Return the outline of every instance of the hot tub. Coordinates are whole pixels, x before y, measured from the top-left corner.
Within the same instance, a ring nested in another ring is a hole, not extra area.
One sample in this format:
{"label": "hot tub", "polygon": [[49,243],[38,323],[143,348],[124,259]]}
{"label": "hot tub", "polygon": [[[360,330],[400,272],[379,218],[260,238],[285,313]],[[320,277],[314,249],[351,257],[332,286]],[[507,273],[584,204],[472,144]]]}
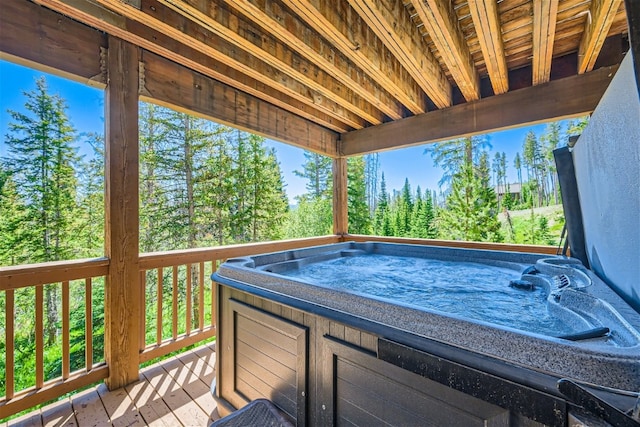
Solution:
{"label": "hot tub", "polygon": [[[330,340],[324,346],[334,348],[344,337],[318,330],[318,324],[333,323],[358,331],[360,343],[354,344],[381,361],[509,410],[513,413],[548,424],[561,424],[566,417],[564,396],[557,391],[556,381],[567,378],[614,400],[633,401],[640,388],[640,316],[576,259],[544,255],[384,243],[359,243],[349,242],[228,260],[212,278],[219,284],[248,296],[220,291],[219,308],[220,344],[224,346],[226,329],[233,344],[239,323],[251,318],[261,327],[268,324],[257,312],[269,316],[291,310],[300,310],[303,321],[296,322],[304,332],[307,351],[312,357],[304,362],[320,384],[328,380],[321,377],[331,368],[317,368],[324,353],[337,354],[328,350],[314,352],[319,340]],[[504,393],[521,395],[510,400],[469,381],[490,383],[495,380],[503,387],[515,386],[519,391]],[[299,419],[300,404],[309,405],[308,388],[306,384],[303,401],[296,395],[291,417]],[[314,417],[305,410],[304,420],[319,420],[324,411],[318,408]],[[251,345],[251,336],[245,343],[231,346],[234,352],[243,345]],[[327,403],[313,402],[312,407],[327,408]],[[233,364],[239,355],[233,354],[226,363]],[[312,325],[305,325],[305,315],[314,320]],[[542,415],[555,410],[557,418]],[[218,357],[225,361],[224,347]],[[448,367],[435,366],[445,360]],[[246,393],[235,392],[250,401]],[[236,400],[234,406],[242,405],[242,399]],[[225,303],[236,304],[236,311]],[[244,326],[248,331],[259,326]],[[336,396],[324,398],[335,402]],[[325,395],[319,392],[314,400]],[[224,391],[218,397],[225,400]]]}

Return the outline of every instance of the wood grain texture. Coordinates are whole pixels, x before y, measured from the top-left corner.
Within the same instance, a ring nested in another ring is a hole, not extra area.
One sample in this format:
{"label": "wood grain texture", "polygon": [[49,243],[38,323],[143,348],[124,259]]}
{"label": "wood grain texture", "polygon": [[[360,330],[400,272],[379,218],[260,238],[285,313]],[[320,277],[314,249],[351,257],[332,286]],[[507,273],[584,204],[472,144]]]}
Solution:
{"label": "wood grain texture", "polygon": [[501,28],[497,5],[495,1],[469,0],[468,3],[470,12],[477,35],[479,45],[484,59],[484,63],[492,85],[493,90],[496,95],[507,92],[509,88],[508,72]]}
{"label": "wood grain texture", "polygon": [[557,16],[559,0],[534,0],[533,5],[534,11],[533,15],[534,19],[533,36],[533,86],[538,85],[550,81],[552,57],[555,38]]}
{"label": "wood grain texture", "polygon": [[23,0],[3,0],[0,16],[0,58],[6,59],[49,72],[62,75],[66,78],[104,88],[101,66],[101,48],[106,47],[106,38],[104,34],[89,27],[78,23],[66,17],[52,13],[47,9]]}
{"label": "wood grain texture", "polygon": [[336,51],[318,34],[308,27],[297,16],[275,2],[260,1],[256,0],[251,2],[234,0],[228,3],[260,26],[263,31],[272,35],[315,65],[324,70],[351,90],[360,94],[362,98],[391,118],[395,120],[403,117],[403,106],[385,89],[370,77],[356,68],[347,57]]}
{"label": "wood grain texture", "polygon": [[190,47],[270,86],[276,88],[340,119],[347,120],[357,128],[359,120],[365,121],[363,126],[371,122],[378,123],[383,121],[384,116],[361,98],[357,93],[341,87],[342,83],[326,76],[325,72],[309,64],[305,64],[305,60],[272,37],[267,37],[264,41],[258,29],[239,17],[230,13],[223,5],[211,3],[203,3],[199,9],[183,1],[178,2],[143,0],[140,9],[116,0],[96,0],[100,4],[148,28],[153,28],[186,46]]}
{"label": "wood grain texture", "polygon": [[347,156],[358,155],[381,150],[428,143],[442,140],[491,132],[525,124],[534,124],[549,120],[581,116],[590,113],[596,106],[617,70],[617,66],[603,68],[589,73],[552,81],[542,85],[530,87],[432,112],[390,123],[344,134],[341,137],[340,154]]}
{"label": "wood grain texture", "polygon": [[[288,91],[278,90],[260,80],[266,76],[275,76],[279,71],[272,69],[261,69],[264,75],[250,67],[256,64],[252,64],[246,69],[253,70],[254,76],[247,75],[229,65],[230,61],[220,61],[207,55],[208,51],[202,52],[168,36],[159,30],[119,15],[100,6],[98,10],[109,13],[92,14],[96,6],[87,0],[73,0],[72,5],[66,0],[36,0],[40,3],[54,10],[77,19],[105,32],[131,42],[150,51],[238,89],[269,103],[333,130],[344,131],[351,128],[333,114],[329,114],[316,108],[317,100],[299,85],[289,89],[297,91],[294,96],[290,96]],[[184,26],[185,19],[175,14],[170,16],[172,24],[179,27]],[[83,34],[77,29],[83,26],[77,22],[69,21],[74,26],[73,33]],[[61,15],[40,8],[55,19]],[[52,69],[53,74],[60,74],[60,70]],[[364,122],[357,121],[359,127],[364,126]],[[48,68],[46,58],[41,62]],[[33,27],[26,27],[33,32]],[[256,80],[255,76],[263,76]],[[175,105],[180,100],[174,100]]]}
{"label": "wood grain texture", "polygon": [[418,30],[412,22],[401,0],[377,0],[373,1],[357,0],[349,0],[349,4],[356,10],[367,24],[383,42],[391,52],[437,106],[443,108],[451,105],[451,88],[441,68],[428,47],[424,43],[422,38],[419,34]]}
{"label": "wood grain texture", "polygon": [[239,91],[227,85],[178,65],[149,52],[144,52],[143,57],[145,65],[145,85],[148,95],[143,98],[186,111],[260,135],[295,145],[312,151],[326,153],[336,153],[337,137],[336,133],[282,109],[259,101],[250,95]]}
{"label": "wood grain texture", "polygon": [[307,26],[313,28],[337,50],[363,71],[369,75],[391,94],[416,115],[427,111],[424,93],[408,73],[352,7],[347,3],[334,0],[314,0],[303,2],[292,0],[283,0],[284,5],[294,11]]}
{"label": "wood grain texture", "polygon": [[579,48],[578,73],[584,73],[592,70],[598,55],[607,36],[610,28],[621,4],[623,0],[593,0],[590,7],[588,19],[586,21]]}
{"label": "wood grain texture", "polygon": [[106,124],[105,147],[105,254],[111,260],[105,288],[105,359],[109,368],[109,376],[106,382],[110,389],[116,389],[138,380],[139,321],[141,310],[138,257],[139,251],[139,201],[138,190],[139,165],[138,142],[138,67],[140,55],[138,47],[114,37],[109,37],[108,71],[109,81],[105,94],[105,118]]}
{"label": "wood grain texture", "polygon": [[472,101],[480,98],[479,78],[467,44],[458,22],[457,16],[450,3],[439,0],[411,0],[413,5],[425,28],[429,34],[436,48],[440,53],[442,58],[458,87],[467,101]]}

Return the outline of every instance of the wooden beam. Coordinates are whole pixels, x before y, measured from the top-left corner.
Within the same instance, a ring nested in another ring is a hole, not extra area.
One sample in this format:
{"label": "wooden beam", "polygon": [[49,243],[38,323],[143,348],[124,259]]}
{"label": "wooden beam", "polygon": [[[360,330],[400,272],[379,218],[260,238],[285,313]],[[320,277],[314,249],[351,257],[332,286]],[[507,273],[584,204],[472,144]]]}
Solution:
{"label": "wooden beam", "polygon": [[131,44],[113,37],[109,37],[109,51],[107,65],[109,79],[105,94],[105,254],[110,260],[105,289],[105,360],[110,369],[106,383],[110,391],[138,380],[139,370],[139,324],[142,314],[138,259],[139,251],[139,196],[138,191],[139,167],[138,144],[138,77],[139,49]]}
{"label": "wooden beam", "polygon": [[[73,7],[69,6],[65,0],[35,0],[58,12],[71,16],[76,20],[86,22],[94,27],[128,41],[208,76],[239,89],[258,98],[337,132],[342,132],[354,129],[335,117],[311,106],[314,102],[309,94],[306,102],[302,102],[234,69],[227,65],[179,42],[158,31],[103,9],[101,14],[92,15],[97,6],[88,1],[73,0]],[[78,34],[78,39],[85,40],[83,30],[95,31],[50,10],[41,8],[31,3],[20,0],[7,0],[11,2],[31,7],[24,10],[24,16],[30,15],[30,8],[39,9],[54,21],[65,20],[69,22],[70,28],[69,34]],[[25,28],[23,40],[35,39],[37,48],[37,35],[31,36],[37,26],[32,28]],[[76,44],[74,37],[66,37],[70,45]]]}
{"label": "wooden beam", "polygon": [[468,4],[482,53],[493,90],[496,95],[506,93],[509,89],[508,71],[498,10],[496,1],[469,0]]}
{"label": "wooden beam", "polygon": [[[451,2],[439,0],[410,0],[414,7],[425,29],[430,36],[436,48],[440,53],[453,78],[465,99],[471,101],[479,99],[480,95],[479,77],[463,34],[452,6]],[[496,36],[500,37],[499,31]]]}
{"label": "wooden beam", "polygon": [[195,113],[203,117],[316,152],[331,156],[337,155],[337,140],[338,134],[280,108],[260,101],[252,96],[149,52],[144,52],[142,57],[145,68],[144,78],[146,95],[142,98],[178,109]]}
{"label": "wooden beam", "polygon": [[[152,27],[109,11],[112,15],[104,19],[105,13],[94,15],[94,4],[88,0],[33,0],[36,2],[72,18],[170,59],[223,82],[246,91],[264,100],[336,131],[365,127],[366,123],[363,119],[313,92],[300,83],[287,77],[280,71],[261,62],[244,51],[240,51],[224,40],[212,33],[200,28],[198,39],[207,40],[234,58],[223,55],[204,42],[196,41],[190,46],[184,43],[186,37],[174,38],[168,35],[166,28],[180,28],[191,31],[194,25],[185,18],[163,6],[157,7],[152,4],[148,5],[149,11],[161,15],[165,22],[161,25],[156,22],[147,23]],[[121,18],[122,22],[116,24],[113,15]]]}
{"label": "wooden beam", "polygon": [[607,36],[612,23],[621,4],[622,0],[592,0],[591,6],[586,21],[578,53],[578,73],[584,73],[592,70],[594,66],[601,48]]}
{"label": "wooden beam", "polygon": [[552,58],[555,36],[558,7],[559,0],[533,0],[533,57],[532,61],[533,67],[533,76],[532,81],[534,86],[548,82],[550,79]]}
{"label": "wooden beam", "polygon": [[275,2],[263,0],[246,1],[242,0],[228,0],[229,4],[249,18],[256,25],[260,26],[262,30],[277,37],[283,44],[287,45],[352,90],[360,94],[362,98],[395,121],[405,116],[402,104],[392,97],[388,91],[376,82],[367,74],[361,72],[344,56],[296,16],[286,8]]}
{"label": "wooden beam", "polygon": [[[225,52],[227,58],[222,58],[223,62],[234,58],[236,51],[242,50],[286,75],[286,79],[295,80],[314,91],[316,96],[321,96],[360,117],[371,124],[379,124],[386,121],[384,114],[367,102],[358,94],[314,64],[302,57],[275,38],[235,14],[223,4],[212,2],[201,2],[197,0],[159,0],[156,5],[154,0],[142,0],[143,6],[140,10],[118,0],[97,0],[103,5],[121,13],[146,25],[162,28],[165,33],[175,38],[183,38],[187,45],[203,44],[208,47],[212,45],[216,46],[216,50],[220,55],[222,45],[209,40],[205,43],[201,42],[202,32],[198,27],[205,29],[233,46]],[[198,25],[187,25],[180,28],[166,24],[167,13],[162,10],[164,5]],[[147,5],[153,5],[155,10],[149,9]],[[161,11],[161,19],[155,19]]]}
{"label": "wooden beam", "polygon": [[593,111],[607,88],[618,67],[618,66],[602,68],[585,74],[552,81],[542,85],[522,89],[464,104],[357,131],[342,134],[339,150],[340,154],[346,156],[360,155],[371,152],[392,149],[496,131],[516,127],[587,114]]}
{"label": "wooden beam", "polygon": [[338,158],[334,158],[332,167],[333,169],[333,230],[334,234],[341,236],[348,233],[348,190],[347,167],[347,159],[343,157]]}
{"label": "wooden beam", "polygon": [[439,109],[451,106],[451,86],[437,61],[424,41],[416,26],[412,22],[402,0],[348,0],[351,5],[360,15],[425,92]]}
{"label": "wooden beam", "polygon": [[69,78],[84,83],[104,87],[105,82],[101,67],[101,48],[106,47],[106,36],[95,30],[27,1],[21,0],[3,0],[0,16],[0,58]]}
{"label": "wooden beam", "polygon": [[[371,77],[403,104],[414,114],[427,112],[426,99],[422,90],[408,73],[369,27],[348,3],[331,0],[312,0],[303,2],[295,0],[283,0],[284,4],[298,15],[300,20],[304,21],[308,27],[312,27],[336,49]],[[288,15],[283,15],[283,21],[288,22]]]}

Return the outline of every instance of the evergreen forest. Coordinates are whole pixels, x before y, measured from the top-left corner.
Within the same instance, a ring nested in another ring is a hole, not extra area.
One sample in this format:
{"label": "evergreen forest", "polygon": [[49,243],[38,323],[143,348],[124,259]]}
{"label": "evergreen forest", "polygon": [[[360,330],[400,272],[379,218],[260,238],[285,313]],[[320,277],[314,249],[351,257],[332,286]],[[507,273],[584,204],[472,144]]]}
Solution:
{"label": "evergreen forest", "polygon": [[[139,120],[140,252],[149,252],[324,235],[332,233],[332,159],[305,151],[305,161],[295,173],[306,182],[306,191],[290,206],[280,165],[275,152],[263,138],[164,107],[141,102]],[[516,243],[555,244],[563,222],[561,209],[556,218],[537,213],[539,208],[561,203],[551,152],[587,124],[585,118],[566,123],[550,123],[543,134],[528,133],[516,158],[507,160],[505,153],[491,154],[489,137],[471,137],[431,144],[425,150],[425,167],[440,167],[443,172],[439,189],[412,188],[408,177],[401,189],[388,189],[377,153],[347,159],[349,232],[355,234]],[[78,133],[69,118],[66,100],[49,90],[45,77],[40,77],[31,90],[24,91],[24,109],[9,112],[8,130],[0,145],[0,266],[6,266],[104,256],[104,135],[100,133]],[[33,289],[19,289],[15,298],[16,391],[33,384],[35,360]],[[45,286],[45,379],[60,375],[60,286]],[[84,286],[71,283],[71,370],[84,364]],[[94,360],[102,360],[103,312],[93,310]],[[103,306],[103,283],[95,283],[92,290],[95,307]],[[0,339],[5,340],[5,297],[0,294]],[[5,371],[5,342],[0,340],[0,373]],[[517,172],[517,182],[507,181],[507,168],[513,166]],[[4,376],[0,376],[0,395],[4,394]]]}

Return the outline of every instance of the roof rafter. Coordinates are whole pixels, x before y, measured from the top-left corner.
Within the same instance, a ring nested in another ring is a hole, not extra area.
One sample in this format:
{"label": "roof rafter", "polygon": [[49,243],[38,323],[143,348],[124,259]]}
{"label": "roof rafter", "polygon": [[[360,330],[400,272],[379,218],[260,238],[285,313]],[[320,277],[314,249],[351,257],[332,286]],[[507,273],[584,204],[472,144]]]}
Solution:
{"label": "roof rafter", "polygon": [[578,57],[578,73],[584,73],[593,69],[599,53],[604,43],[622,0],[593,0],[588,14],[582,38],[580,43]]}
{"label": "roof rafter", "polygon": [[[260,76],[256,75],[261,69],[245,74],[228,64],[246,63],[246,68],[250,68],[252,64],[246,59],[247,55],[236,54],[235,59],[220,60],[220,55],[212,55],[211,49],[204,45],[187,46],[179,40],[174,39],[165,33],[166,26],[152,28],[111,11],[88,0],[33,0],[37,3],[81,21],[87,22],[96,28],[138,45],[150,51],[190,67],[203,74],[240,89],[293,113],[333,130],[340,131],[364,127],[365,122],[350,112],[345,112],[337,108],[331,112],[316,108],[318,98],[314,98],[298,83],[290,80],[289,91],[275,90],[276,85],[267,76],[279,76],[278,72],[265,65],[263,71],[265,75]],[[186,28],[185,18],[175,15],[165,17],[173,26]],[[96,13],[96,8],[101,8],[100,13]],[[347,124],[353,121],[358,125]]]}
{"label": "roof rafter", "polygon": [[444,62],[451,73],[461,92],[467,101],[472,101],[480,98],[479,78],[466,42],[457,20],[455,12],[451,7],[451,3],[438,0],[410,0],[413,5],[425,28],[431,37]]}
{"label": "roof rafter", "polygon": [[[140,98],[179,109],[185,109],[211,119],[226,123],[316,152],[335,156],[338,134],[289,111],[253,96],[189,68],[190,64],[179,65],[170,59],[161,58],[143,47],[140,60],[144,67],[144,94]],[[0,27],[4,31],[0,41],[0,57],[5,58],[79,81],[103,88],[106,84],[103,52],[109,52],[109,38],[98,28],[88,26],[77,21],[88,10],[101,17],[95,23],[110,21],[112,34],[120,31],[128,25],[127,20],[105,10],[97,10],[93,4],[79,6],[79,0],[72,0],[75,7],[87,8],[84,13],[67,11],[67,15],[76,15],[70,17],[28,1],[20,0],[3,0],[3,11],[0,15]],[[159,33],[152,33],[161,42],[163,36]]]}
{"label": "roof rafter", "polygon": [[418,30],[411,20],[401,0],[348,0],[351,6],[355,9],[403,66],[429,96],[436,106],[443,108],[450,106],[452,102],[451,93],[451,86],[447,79],[438,62],[424,41]]}
{"label": "roof rafter", "polygon": [[346,57],[380,84],[414,114],[422,113],[427,111],[425,95],[420,87],[356,12],[346,3],[337,4],[334,0],[313,0],[307,1],[283,0],[284,4],[296,13],[307,25],[312,27]]}
{"label": "roof rafter", "polygon": [[[174,10],[202,27],[211,31],[230,43],[277,69],[342,107],[353,112],[372,124],[379,124],[385,121],[384,115],[355,92],[314,64],[292,51],[289,47],[270,35],[262,32],[255,26],[242,19],[220,4],[195,0],[159,0],[159,2]],[[98,0],[110,3],[122,3],[118,0]]]}
{"label": "roof rafter", "polygon": [[395,120],[403,117],[403,106],[366,74],[359,71],[345,58],[333,50],[330,45],[297,18],[297,17],[275,2],[259,1],[227,0],[228,4],[243,13],[264,30],[274,35],[282,42],[298,52],[343,83],[353,91],[359,91],[362,97],[391,118]]}
{"label": "roof rafter", "polygon": [[499,17],[498,12],[497,3],[493,1],[469,0],[468,2],[472,18],[489,77],[495,95],[507,92],[509,88],[508,70],[506,61]]}
{"label": "roof rafter", "polygon": [[533,74],[532,81],[534,85],[545,83],[549,81],[551,72],[551,66],[556,25],[559,0],[533,0],[533,60],[532,58]]}

